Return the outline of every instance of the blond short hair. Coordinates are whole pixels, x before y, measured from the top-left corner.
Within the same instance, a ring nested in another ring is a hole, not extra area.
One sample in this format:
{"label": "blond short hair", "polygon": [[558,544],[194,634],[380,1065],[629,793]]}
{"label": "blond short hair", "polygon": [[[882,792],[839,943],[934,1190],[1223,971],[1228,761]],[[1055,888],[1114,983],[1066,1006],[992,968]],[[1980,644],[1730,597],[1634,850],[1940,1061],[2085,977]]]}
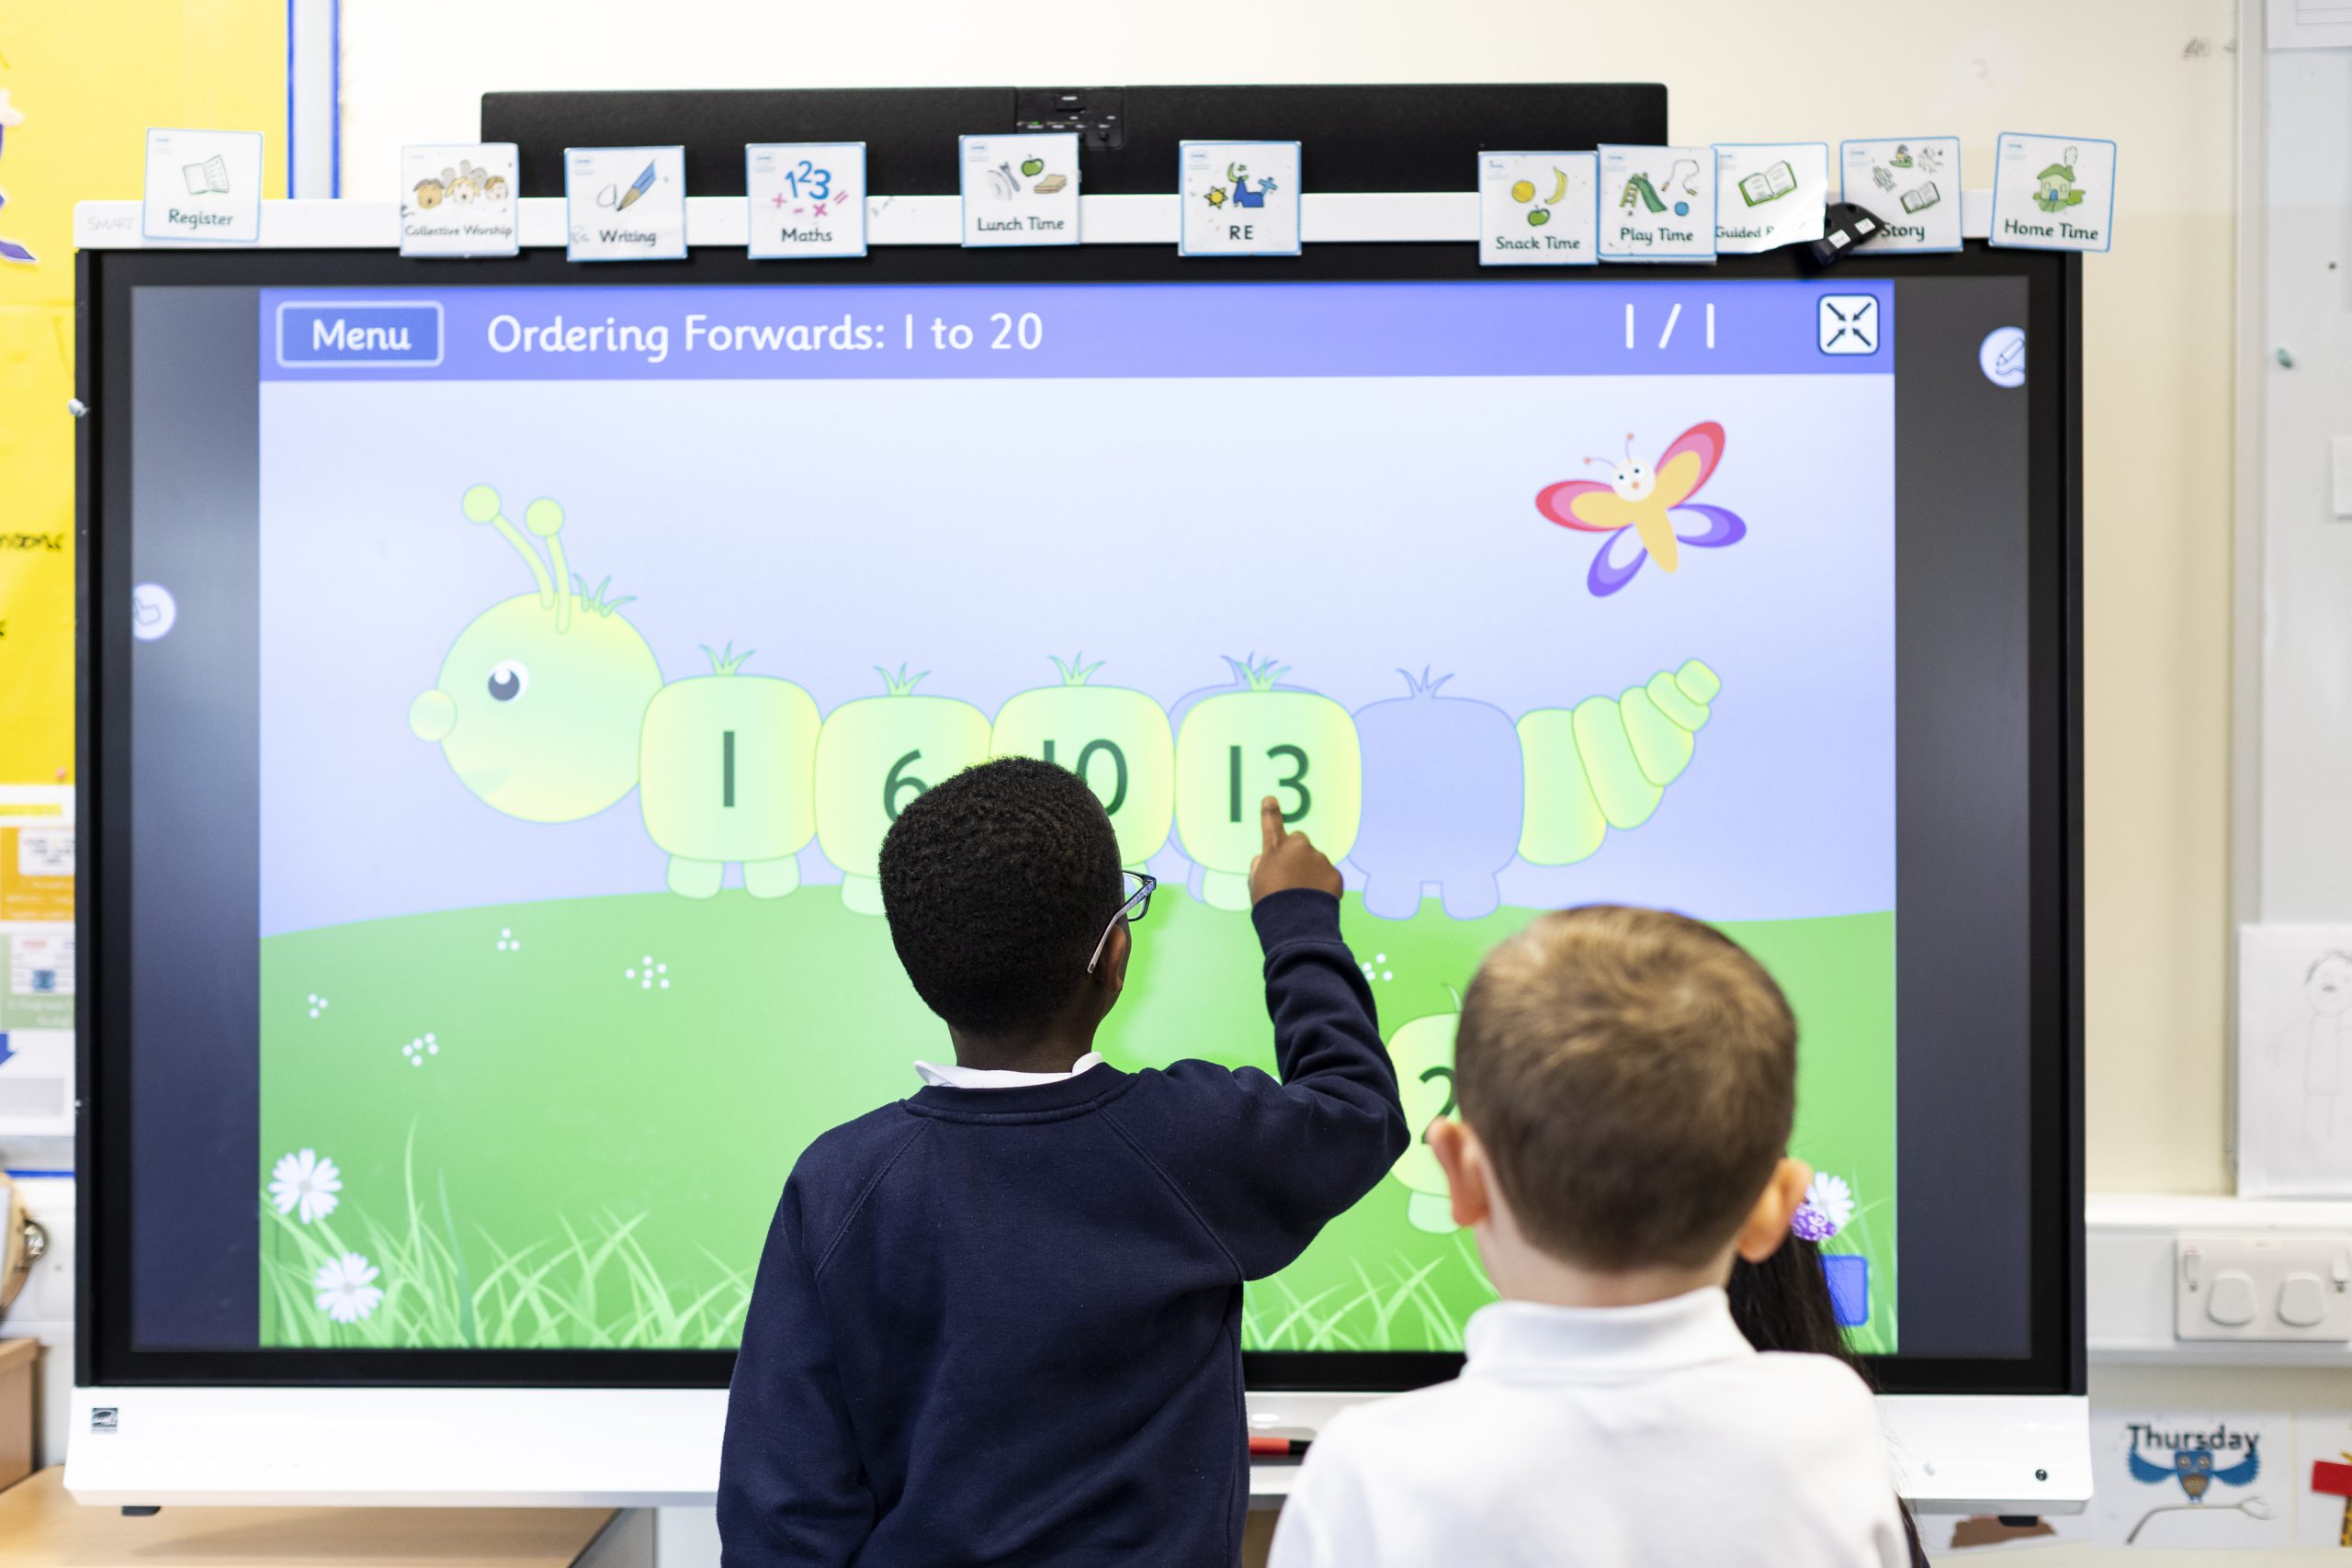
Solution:
{"label": "blond short hair", "polygon": [[1664,910],[1592,905],[1541,917],[1487,955],[1464,1002],[1456,1047],[1455,1089],[1461,1112],[1487,1151],[1504,1198],[1530,1242],[1566,1261],[1598,1269],[1703,1264],[1732,1239],[1785,1153],[1794,1111],[1796,1021],[1779,986],[1745,949],[1707,925]]}

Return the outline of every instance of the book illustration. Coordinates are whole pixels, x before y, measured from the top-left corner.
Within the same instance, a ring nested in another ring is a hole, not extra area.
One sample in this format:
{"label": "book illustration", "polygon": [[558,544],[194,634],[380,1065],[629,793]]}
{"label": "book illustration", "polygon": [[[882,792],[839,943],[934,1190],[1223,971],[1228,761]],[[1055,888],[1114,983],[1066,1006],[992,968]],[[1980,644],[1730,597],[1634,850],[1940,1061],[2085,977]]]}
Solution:
{"label": "book illustration", "polygon": [[1738,188],[1746,205],[1753,207],[1776,200],[1796,189],[1797,180],[1791,164],[1785,158],[1738,181]]}

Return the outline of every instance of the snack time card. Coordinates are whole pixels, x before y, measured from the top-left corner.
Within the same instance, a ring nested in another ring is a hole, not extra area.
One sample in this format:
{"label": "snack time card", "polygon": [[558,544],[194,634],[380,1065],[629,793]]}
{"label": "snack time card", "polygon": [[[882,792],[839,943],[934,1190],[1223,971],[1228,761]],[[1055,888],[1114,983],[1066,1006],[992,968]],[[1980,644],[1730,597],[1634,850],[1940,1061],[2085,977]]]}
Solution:
{"label": "snack time card", "polygon": [[151,129],[147,134],[141,232],[145,239],[248,243],[257,242],[263,179],[263,138],[261,133],[197,130]]}
{"label": "snack time card", "polygon": [[1841,200],[1860,205],[1880,218],[1884,227],[1859,248],[1875,251],[1948,252],[1962,250],[1962,151],[1957,137],[1911,137],[1849,141],[1841,143]]}
{"label": "snack time card", "polygon": [[1079,136],[1073,131],[959,137],[963,244],[967,247],[1077,244],[1080,241]]}
{"label": "snack time card", "polygon": [[1716,144],[1716,247],[1721,254],[1756,254],[1823,237],[1829,177],[1827,144],[1816,143]]}
{"label": "snack time card", "polygon": [[2104,253],[2111,244],[2116,147],[2114,141],[2076,137],[2004,133],[1997,140],[1990,243],[1996,246]]}
{"label": "snack time card", "polygon": [[519,252],[517,216],[518,157],[515,143],[415,145],[403,148],[401,185],[401,254],[413,256],[514,255]]}
{"label": "snack time card", "polygon": [[1299,254],[1301,147],[1298,141],[1187,141],[1180,143],[1180,252],[1186,255],[1293,255]]}
{"label": "snack time card", "polygon": [[565,155],[569,260],[589,262],[682,258],[685,254],[683,147],[568,148]]}
{"label": "snack time card", "polygon": [[864,255],[867,249],[865,221],[865,142],[750,144],[746,148],[746,183],[750,207],[749,255],[757,259]]}
{"label": "snack time card", "polygon": [[1480,261],[1484,265],[1596,265],[1596,194],[1598,157],[1593,152],[1489,152],[1479,154]]}
{"label": "snack time card", "polygon": [[1600,181],[1599,254],[1606,261],[1713,261],[1715,255],[1715,157],[1712,147],[1603,145],[1598,149]]}

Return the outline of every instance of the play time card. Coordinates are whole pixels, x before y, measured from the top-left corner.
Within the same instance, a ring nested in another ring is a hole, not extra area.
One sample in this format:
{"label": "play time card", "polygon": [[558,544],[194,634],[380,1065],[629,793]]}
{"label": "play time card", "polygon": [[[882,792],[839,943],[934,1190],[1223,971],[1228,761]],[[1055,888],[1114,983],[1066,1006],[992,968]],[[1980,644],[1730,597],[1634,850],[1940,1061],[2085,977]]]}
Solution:
{"label": "play time card", "polygon": [[758,259],[864,255],[866,252],[865,142],[750,144],[746,148],[746,182],[750,210],[748,254]]}
{"label": "play time card", "polygon": [[2110,247],[2117,144],[2108,140],[2004,132],[1997,140],[1990,244],[2007,247],[2103,252]]}
{"label": "play time card", "polygon": [[147,133],[141,234],[148,240],[250,243],[258,241],[263,177],[263,139],[261,133],[197,130],[151,129]]}
{"label": "play time card", "polygon": [[1711,261],[1715,258],[1715,157],[1712,147],[1662,147],[1604,144],[1598,149],[1600,185],[1599,254],[1602,259],[1636,262]]}
{"label": "play time card", "polygon": [[567,258],[573,261],[593,262],[683,258],[685,254],[684,213],[685,185],[682,147],[567,148],[565,155],[568,239]]}
{"label": "play time card", "polygon": [[1943,252],[1960,250],[1962,244],[1961,143],[1957,137],[1911,137],[1844,141],[1840,149],[1840,200],[1860,205],[1881,219],[1884,228],[1859,248],[1878,251]]}
{"label": "play time card", "polygon": [[1596,197],[1598,157],[1593,152],[1487,152],[1479,154],[1480,262],[1486,265],[1596,265]]}
{"label": "play time card", "polygon": [[1080,241],[1079,136],[1072,131],[959,137],[963,244],[967,247],[1077,244]]}
{"label": "play time card", "polygon": [[414,145],[403,148],[401,184],[401,254],[413,256],[512,255],[518,253],[518,156],[515,143]]}
{"label": "play time card", "polygon": [[1721,254],[1756,254],[1823,237],[1829,186],[1827,143],[1806,143],[1724,144],[1715,145],[1716,211],[1716,247]]}
{"label": "play time card", "polygon": [[1238,255],[1296,255],[1300,250],[1300,191],[1301,147],[1298,141],[1186,141],[1180,143],[1180,252],[1188,256]]}

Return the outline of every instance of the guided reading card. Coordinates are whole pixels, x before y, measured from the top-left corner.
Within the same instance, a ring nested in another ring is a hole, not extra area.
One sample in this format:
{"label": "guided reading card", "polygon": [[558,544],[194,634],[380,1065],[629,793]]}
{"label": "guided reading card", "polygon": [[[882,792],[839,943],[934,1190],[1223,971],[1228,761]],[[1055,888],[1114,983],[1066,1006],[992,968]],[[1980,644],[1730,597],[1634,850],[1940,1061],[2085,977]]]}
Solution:
{"label": "guided reading card", "polygon": [[401,191],[401,253],[412,256],[511,255],[519,253],[517,148],[512,143],[411,145],[403,149]]}
{"label": "guided reading card", "polygon": [[1600,185],[1599,252],[1602,259],[1626,261],[1712,261],[1715,255],[1715,154],[1711,147],[1660,147],[1602,144],[1598,150]]}
{"label": "guided reading card", "polygon": [[[1819,1172],[1802,1216],[1857,1349],[1893,1352],[1903,1336],[1895,1149],[1895,330],[1892,283],[1844,277],[1835,294],[1870,352],[1822,354],[1818,283],[1522,274],[1497,281],[1261,282],[1212,265],[1169,282],[625,287],[428,287],[261,290],[257,602],[258,1193],[265,1344],[457,1344],[483,1280],[543,1268],[565,1311],[509,1304],[501,1322],[548,1345],[730,1345],[781,1182],[809,1139],[919,1088],[911,1064],[945,1047],[892,952],[878,885],[880,846],[910,801],[989,756],[1035,756],[1077,773],[1102,801],[1124,862],[1160,879],[1101,1051],[1122,1071],[1205,1055],[1231,1066],[1273,1065],[1247,883],[1264,795],[1345,870],[1341,922],[1372,992],[1415,1126],[1447,1105],[1457,998],[1485,952],[1544,911],[1590,901],[1665,905],[1716,922],[1766,963],[1806,1023],[1792,1149]],[[1238,1333],[1249,1349],[1451,1350],[1493,1292],[1419,1144],[1279,1275],[1249,1286]],[[386,1267],[369,1237],[399,1237],[401,1282],[364,1324],[330,1322],[312,1306],[324,1239],[299,1205],[324,1161],[340,1174],[332,1234]],[[319,321],[416,321],[408,358],[306,358]],[[403,454],[350,485],[356,446]],[[409,1191],[429,1194],[430,1233],[413,1237]],[[1837,432],[1836,483],[1822,482],[1822,431]],[[352,584],[397,614],[353,615]]]}
{"label": "guided reading card", "polygon": [[959,137],[963,243],[967,246],[1048,245],[1080,243],[1080,201],[1079,136],[1072,131]]}
{"label": "guided reading card", "polygon": [[1926,252],[1959,251],[1962,245],[1961,141],[1957,137],[1916,137],[1849,141],[1841,143],[1841,200],[1860,205],[1879,218],[1884,227],[1860,247],[1871,250]]}
{"label": "guided reading card", "polygon": [[2109,250],[2111,241],[2117,144],[2108,140],[2004,132],[1997,140],[1990,243],[1996,246],[2097,252]]}
{"label": "guided reading card", "polygon": [[565,153],[568,240],[567,257],[572,261],[594,262],[681,258],[686,254],[683,147],[568,148]]}
{"label": "guided reading card", "polygon": [[1823,237],[1828,186],[1828,144],[1808,143],[1715,144],[1716,246],[1723,254],[1754,254]]}
{"label": "guided reading card", "polygon": [[201,130],[152,129],[147,131],[141,234],[148,240],[207,241],[216,243],[253,243],[258,241],[263,180],[263,140],[262,133]]}
{"label": "guided reading card", "polygon": [[865,143],[757,143],[746,146],[746,177],[750,213],[749,254],[757,259],[862,255],[866,253]]}
{"label": "guided reading card", "polygon": [[1597,154],[1591,152],[1491,152],[1479,153],[1480,260],[1486,265],[1597,265],[1596,211]]}
{"label": "guided reading card", "polygon": [[1187,141],[1180,142],[1180,248],[1185,255],[1293,255],[1300,252],[1300,200],[1301,149],[1297,141]]}
{"label": "guided reading card", "polygon": [[2247,1196],[2352,1197],[2352,925],[2248,925],[2241,929],[2238,969],[2237,1150],[2239,1191]]}

